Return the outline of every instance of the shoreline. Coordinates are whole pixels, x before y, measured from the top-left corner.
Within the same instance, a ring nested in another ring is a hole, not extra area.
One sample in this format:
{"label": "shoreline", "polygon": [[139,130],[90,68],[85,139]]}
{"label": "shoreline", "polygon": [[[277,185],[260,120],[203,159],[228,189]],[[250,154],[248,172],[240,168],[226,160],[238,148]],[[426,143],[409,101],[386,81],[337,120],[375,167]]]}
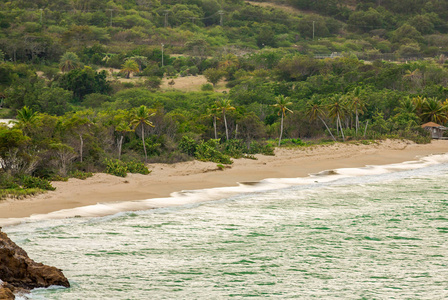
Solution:
{"label": "shoreline", "polygon": [[368,145],[345,143],[340,143],[302,148],[277,148],[274,156],[256,155],[257,160],[243,159],[235,159],[231,167],[222,171],[218,169],[216,163],[209,162],[191,161],[173,164],[149,164],[148,168],[152,171],[149,175],[131,174],[124,178],[114,176],[102,173],[98,173],[86,180],[70,179],[66,182],[53,182],[56,190],[20,200],[8,200],[0,201],[0,226],[11,224],[11,218],[25,218],[38,214],[46,214],[62,210],[94,205],[100,203],[125,202],[158,198],[168,198],[173,193],[185,190],[198,190],[212,188],[237,186],[239,182],[256,182],[269,178],[291,178],[304,177],[327,170],[346,168],[357,168],[369,165],[384,165],[416,160],[425,156],[448,153],[448,140],[435,140],[430,144],[418,145],[409,141],[393,140],[387,140]]}

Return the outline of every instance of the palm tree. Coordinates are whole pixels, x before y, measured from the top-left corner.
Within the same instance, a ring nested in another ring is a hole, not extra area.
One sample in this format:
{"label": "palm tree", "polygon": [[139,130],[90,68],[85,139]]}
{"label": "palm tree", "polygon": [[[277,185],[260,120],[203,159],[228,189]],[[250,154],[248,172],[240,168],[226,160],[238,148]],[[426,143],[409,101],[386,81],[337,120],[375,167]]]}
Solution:
{"label": "palm tree", "polygon": [[395,110],[399,113],[413,113],[415,114],[417,109],[416,106],[415,102],[410,98],[408,96],[400,101],[400,106]]}
{"label": "palm tree", "polygon": [[132,131],[131,127],[130,129],[130,124],[124,121],[121,121],[117,127],[116,126],[115,131],[119,133],[120,136],[118,140],[117,138],[118,150],[118,157],[119,161],[121,159],[121,155],[123,140],[126,133]]}
{"label": "palm tree", "polygon": [[219,118],[217,116],[217,108],[215,104],[211,106],[213,107],[207,109],[207,115],[213,117],[214,135],[214,136],[216,140],[218,138],[217,133],[217,121]]}
{"label": "palm tree", "polygon": [[430,121],[441,124],[445,123],[447,120],[447,115],[445,106],[436,98],[428,98],[426,102],[424,104],[422,108],[422,118],[427,119],[425,120]]}
{"label": "palm tree", "polygon": [[133,73],[138,73],[139,71],[139,67],[137,63],[133,60],[129,59],[130,60],[126,60],[122,66],[122,69],[119,71],[124,74],[126,78],[130,78],[130,74]]}
{"label": "palm tree", "polygon": [[29,134],[32,128],[34,128],[39,118],[38,113],[33,111],[32,109],[27,107],[28,106],[24,106],[23,108],[17,111],[17,121],[15,122],[20,129],[22,129],[22,130],[25,135]]}
{"label": "palm tree", "polygon": [[68,72],[74,69],[80,68],[82,64],[80,62],[78,57],[75,53],[71,52],[67,52],[61,57],[59,67],[62,72]]}
{"label": "palm tree", "polygon": [[132,57],[125,59],[128,60],[132,60],[136,62],[139,68],[139,72],[143,71],[143,67],[148,65],[148,61],[147,57],[143,56],[134,56]]}
{"label": "palm tree", "polygon": [[279,110],[278,115],[282,116],[281,117],[281,124],[279,140],[278,146],[280,147],[283,131],[283,125],[284,117],[286,116],[286,112],[290,112],[293,113],[293,111],[286,107],[293,104],[289,100],[290,98],[283,95],[280,95],[275,98],[275,99],[277,103],[271,106],[278,108]]}
{"label": "palm tree", "polygon": [[231,106],[231,102],[230,100],[225,98],[221,98],[221,99],[216,100],[215,104],[216,106],[216,110],[221,112],[223,116],[225,127],[226,136],[226,140],[229,140],[228,128],[227,123],[226,116],[226,112],[230,110],[235,110],[235,107]]}
{"label": "palm tree", "polygon": [[345,137],[343,131],[341,120],[341,117],[343,117],[345,113],[346,108],[345,107],[344,99],[342,96],[338,95],[331,99],[331,103],[328,105],[328,109],[329,115],[334,120],[336,121],[336,126],[339,132],[339,128],[340,128],[343,140],[344,141],[345,141]]}
{"label": "palm tree", "polygon": [[311,121],[313,121],[317,119],[321,120],[330,134],[333,140],[336,141],[336,140],[331,131],[324,120],[323,117],[325,117],[325,112],[323,109],[321,104],[316,101],[315,102],[316,98],[313,99],[307,103],[306,109],[306,113],[310,120]]}
{"label": "palm tree", "polygon": [[145,142],[145,134],[144,130],[145,126],[147,126],[154,127],[153,123],[148,119],[154,115],[155,115],[155,113],[151,113],[149,109],[145,106],[143,105],[134,110],[134,115],[131,121],[130,125],[134,127],[133,131],[136,131],[138,126],[139,127],[141,128],[141,137],[142,139],[145,156],[145,162],[147,159],[147,154]]}
{"label": "palm tree", "polygon": [[355,129],[356,135],[358,134],[359,124],[359,114],[364,114],[365,104],[362,98],[363,94],[363,92],[361,88],[360,87],[356,87],[353,91],[351,95],[352,95],[352,100],[350,104],[351,108],[355,111]]}

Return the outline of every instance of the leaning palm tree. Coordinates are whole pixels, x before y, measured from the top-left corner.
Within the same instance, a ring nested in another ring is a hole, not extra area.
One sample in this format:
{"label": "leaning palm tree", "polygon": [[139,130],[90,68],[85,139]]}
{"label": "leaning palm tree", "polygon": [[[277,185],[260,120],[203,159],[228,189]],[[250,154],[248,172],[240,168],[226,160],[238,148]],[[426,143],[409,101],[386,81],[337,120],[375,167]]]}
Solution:
{"label": "leaning palm tree", "polygon": [[221,98],[215,101],[216,109],[216,110],[221,112],[223,116],[225,128],[226,136],[226,140],[229,140],[228,128],[227,123],[226,116],[226,112],[230,110],[235,110],[235,107],[231,106],[231,102],[229,99],[223,98]]}
{"label": "leaning palm tree", "polygon": [[78,57],[75,53],[71,52],[66,52],[61,58],[60,60],[59,67],[62,72],[68,72],[74,69],[80,68],[82,64],[81,63]]}
{"label": "leaning palm tree", "polygon": [[145,142],[145,130],[144,130],[146,126],[154,127],[153,123],[149,120],[149,118],[156,114],[151,112],[146,106],[142,105],[134,110],[134,114],[131,121],[130,125],[135,127],[133,129],[135,132],[139,126],[141,130],[141,135],[145,156],[145,162],[147,159],[147,154]]}
{"label": "leaning palm tree", "polygon": [[328,106],[328,111],[329,115],[332,119],[336,121],[336,128],[341,130],[343,141],[345,141],[345,137],[343,131],[341,120],[341,117],[343,117],[346,111],[344,98],[340,95],[336,95],[331,99],[331,103]]}
{"label": "leaning palm tree", "polygon": [[279,110],[278,115],[282,116],[281,117],[281,124],[279,140],[278,146],[280,147],[283,132],[283,128],[284,116],[285,118],[287,112],[289,112],[294,113],[286,106],[292,105],[292,102],[289,101],[289,97],[285,97],[284,95],[280,95],[275,98],[275,99],[277,103],[271,106],[278,108]]}
{"label": "leaning palm tree", "polygon": [[129,59],[130,60],[126,60],[122,66],[120,72],[124,74],[126,78],[130,78],[130,74],[133,73],[138,73],[139,71],[139,67],[137,63],[133,60]]}
{"label": "leaning palm tree", "polygon": [[363,114],[366,106],[362,98],[363,98],[363,92],[361,88],[360,87],[356,87],[351,94],[351,100],[350,107],[355,113],[355,129],[356,135],[358,134],[359,124],[359,114]]}
{"label": "leaning palm tree", "polygon": [[306,109],[306,113],[310,120],[311,121],[318,119],[323,123],[334,141],[336,141],[336,140],[323,118],[326,114],[321,104],[322,103],[317,102],[315,98],[313,99],[307,103]]}
{"label": "leaning palm tree", "polygon": [[424,104],[422,108],[422,118],[426,120],[426,121],[430,121],[441,124],[445,123],[447,120],[447,112],[445,106],[436,98],[428,98],[426,102]]}
{"label": "leaning palm tree", "polygon": [[17,119],[16,123],[18,128],[22,129],[23,133],[26,135],[30,133],[32,128],[34,128],[38,119],[38,113],[33,111],[32,109],[27,107],[28,106],[24,106],[23,108],[17,111]]}

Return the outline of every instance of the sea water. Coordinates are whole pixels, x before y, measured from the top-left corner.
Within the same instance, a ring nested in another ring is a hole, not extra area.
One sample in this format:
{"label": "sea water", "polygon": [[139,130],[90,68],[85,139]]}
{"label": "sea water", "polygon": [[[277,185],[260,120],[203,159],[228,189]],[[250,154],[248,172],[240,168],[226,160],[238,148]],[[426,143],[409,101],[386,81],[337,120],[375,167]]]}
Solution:
{"label": "sea water", "polygon": [[[95,210],[105,210],[104,204],[74,211],[84,217],[62,219],[63,214],[70,216],[71,211],[24,220],[23,224],[5,227],[4,231],[36,260],[61,268],[73,287],[67,288],[34,289],[30,298],[35,299],[234,299],[246,298],[314,299],[448,299],[448,154],[425,158],[419,161],[385,166],[331,170],[305,178],[285,179],[269,179],[256,183],[243,183],[237,187],[175,193],[172,198],[133,202],[133,207],[142,209],[134,212],[121,212],[105,217],[85,217]],[[117,204],[107,207],[113,212],[127,207]],[[145,209],[150,206],[161,208]]]}

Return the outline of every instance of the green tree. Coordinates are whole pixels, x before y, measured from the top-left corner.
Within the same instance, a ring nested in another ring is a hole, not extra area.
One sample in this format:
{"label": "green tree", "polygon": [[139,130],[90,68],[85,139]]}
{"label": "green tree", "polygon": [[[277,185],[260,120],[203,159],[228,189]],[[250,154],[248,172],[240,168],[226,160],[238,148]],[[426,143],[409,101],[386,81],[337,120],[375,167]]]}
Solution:
{"label": "green tree", "polygon": [[359,126],[359,114],[363,114],[366,107],[365,103],[363,100],[364,94],[363,96],[363,91],[360,87],[356,87],[349,96],[350,96],[351,99],[350,104],[350,108],[354,111],[355,115],[355,125],[356,135],[358,134]]}
{"label": "green tree", "polygon": [[122,150],[123,140],[126,134],[127,133],[132,131],[130,124],[129,124],[123,120],[119,123],[119,124],[115,129],[115,130],[119,135],[118,140],[117,138],[118,152],[118,158],[120,161],[121,157],[121,154]]}
{"label": "green tree", "polygon": [[139,66],[134,60],[128,59],[130,60],[126,60],[122,66],[120,67],[122,67],[120,71],[121,73],[125,74],[126,79],[127,78],[130,78],[130,74],[133,73],[138,73],[139,71]]}
{"label": "green tree", "polygon": [[427,121],[431,121],[440,124],[444,124],[447,120],[447,108],[436,98],[428,98],[426,102],[424,103],[423,107],[422,116],[423,120]]}
{"label": "green tree", "polygon": [[235,107],[232,106],[230,100],[225,98],[220,98],[215,102],[216,108],[216,110],[221,112],[223,116],[225,128],[226,136],[226,140],[229,140],[228,126],[226,116],[227,111],[231,110],[235,110]]}
{"label": "green tree", "polygon": [[306,109],[305,111],[307,116],[309,117],[310,121],[314,121],[318,118],[324,125],[334,141],[336,141],[336,140],[323,118],[324,118],[326,114],[324,108],[318,100],[314,98],[315,99],[313,99],[307,103]]}
{"label": "green tree", "polygon": [[80,63],[79,58],[75,53],[71,52],[66,52],[61,58],[60,60],[59,67],[62,72],[68,72],[75,69],[81,68],[82,64]]}
{"label": "green tree", "polygon": [[28,135],[32,132],[35,127],[36,129],[36,125],[39,119],[39,117],[38,113],[33,111],[32,109],[27,107],[28,106],[24,106],[23,108],[17,111],[17,119],[16,123],[17,127],[23,131],[24,135]]}
{"label": "green tree", "polygon": [[336,127],[339,132],[339,127],[342,135],[343,141],[345,141],[345,138],[342,126],[341,119],[345,114],[346,110],[346,108],[344,99],[341,95],[337,95],[333,97],[332,98],[330,104],[328,105],[328,109],[329,115],[332,119],[336,121]]}
{"label": "green tree", "polygon": [[278,145],[280,147],[283,132],[284,116],[285,118],[287,112],[294,113],[287,106],[293,105],[291,104],[293,103],[289,101],[289,97],[285,97],[284,95],[280,95],[275,98],[276,104],[272,105],[272,106],[277,108],[279,110],[278,115],[281,116],[281,123],[279,140]]}
{"label": "green tree", "polygon": [[206,78],[208,82],[212,83],[214,87],[215,87],[218,82],[222,79],[225,74],[221,69],[211,68],[209,68],[203,72],[204,77]]}
{"label": "green tree", "polygon": [[147,154],[145,140],[145,127],[147,126],[154,127],[153,123],[149,120],[151,117],[155,115],[155,113],[151,113],[151,111],[145,106],[143,105],[133,111],[134,114],[131,121],[131,126],[134,126],[134,131],[136,131],[138,127],[140,127],[143,146],[145,155],[145,161],[147,161]]}

